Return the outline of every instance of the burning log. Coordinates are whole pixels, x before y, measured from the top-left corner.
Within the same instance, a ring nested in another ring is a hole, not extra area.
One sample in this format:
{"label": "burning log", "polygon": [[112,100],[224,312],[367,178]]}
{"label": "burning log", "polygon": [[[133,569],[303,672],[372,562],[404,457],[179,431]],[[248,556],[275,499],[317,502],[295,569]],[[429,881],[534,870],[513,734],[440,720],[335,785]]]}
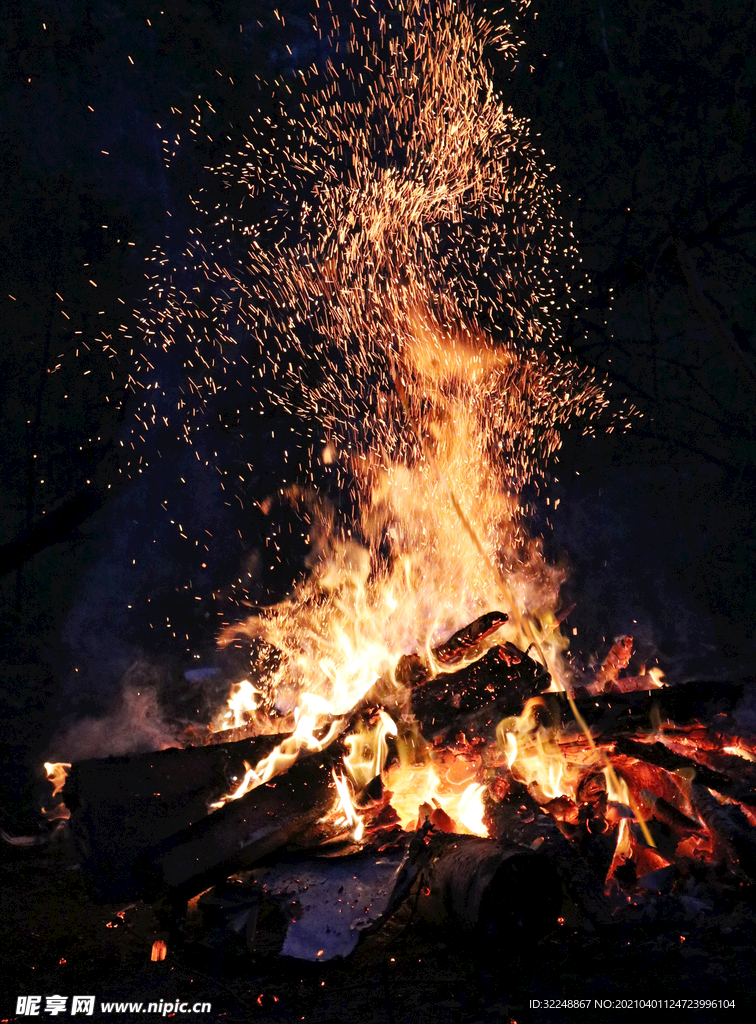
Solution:
{"label": "burning log", "polygon": [[680,808],[687,813],[689,809],[687,797],[683,780],[669,770],[659,766],[650,761],[638,759],[638,755],[628,756],[620,752],[617,744],[611,756],[611,762],[616,772],[628,785],[639,802],[649,804],[650,800],[643,796],[645,792],[651,800],[661,798],[669,804]]}
{"label": "burning log", "polygon": [[493,648],[482,658],[472,664],[453,673],[444,673],[413,690],[410,707],[425,736],[438,742],[451,732],[462,731],[467,728],[478,728],[488,723],[494,713],[499,717],[519,712],[525,700],[544,691],[550,683],[549,676],[543,668],[511,644]]}
{"label": "burning log", "polygon": [[621,754],[614,753],[611,758],[611,762],[619,777],[627,783],[636,800],[637,804],[673,833],[684,837],[702,831],[701,823],[689,816],[690,805],[687,793],[688,788],[683,779],[651,763]]}
{"label": "burning log", "polygon": [[[431,651],[431,660],[434,665],[441,665],[450,670],[456,665],[465,666],[481,659],[481,647],[485,640],[497,632],[509,620],[506,613],[494,611],[481,616],[453,635],[443,644]],[[398,661],[395,672],[396,681],[409,688],[420,687],[437,678],[427,660],[416,653],[402,656]],[[394,703],[396,698],[393,680],[380,679],[368,694],[367,702],[382,705]],[[507,644],[514,651],[518,650],[513,645]],[[525,656],[518,651],[519,658]]]}
{"label": "burning log", "polygon": [[71,768],[62,796],[71,813],[70,825],[77,854],[93,880],[99,896],[108,899],[124,899],[140,887],[134,872],[135,862],[148,849],[206,817],[209,805],[221,798],[245,773],[245,763],[255,763],[276,745],[276,740],[265,737],[203,747],[175,748],[144,754],[79,762]]}
{"label": "burning log", "polygon": [[154,896],[169,892],[176,896],[189,898],[232,873],[249,867],[279,849],[324,813],[333,800],[332,771],[342,751],[331,748],[323,753],[310,755],[297,761],[283,774],[252,790],[238,800],[231,800],[220,809],[147,850],[135,865],[134,873],[140,884],[141,893]]}
{"label": "burning log", "polygon": [[693,783],[691,787],[691,802],[696,813],[701,817],[713,839],[715,852],[723,859],[727,860],[736,869],[740,869],[750,880],[756,880],[756,833],[739,807],[733,804],[720,804],[705,785]]}
{"label": "burning log", "polygon": [[622,636],[614,643],[597,674],[593,684],[590,688],[592,693],[600,693],[606,690],[610,690],[617,679],[620,671],[627,667],[632,656],[633,640],[632,636]]}
{"label": "burning log", "polygon": [[[741,698],[747,683],[743,681],[730,683],[693,681],[673,686],[618,694],[592,695],[577,690],[575,694],[577,708],[595,736],[612,736],[622,733],[652,731],[662,720],[681,724],[698,720],[705,716],[709,722],[718,714],[729,714]],[[548,696],[555,720],[566,727],[574,724],[572,714],[565,700],[556,694]]]}
{"label": "burning log", "polygon": [[220,732],[212,733],[210,741],[213,744],[220,744],[238,741],[249,737],[276,736],[280,737],[292,733],[296,727],[296,721],[294,715],[290,714],[285,716],[272,717],[261,710],[257,710],[248,714],[248,719],[244,725],[226,729]]}
{"label": "burning log", "polygon": [[512,938],[513,933],[541,936],[555,923],[561,904],[561,888],[553,866],[547,858],[515,845],[504,846],[492,840],[463,835],[437,834],[430,839],[428,863],[418,883],[419,891],[416,907],[421,919],[431,925],[469,934],[473,933],[480,939],[496,942]]}
{"label": "burning log", "polygon": [[685,814],[662,797],[655,797],[649,793],[652,812],[656,819],[675,831],[685,836],[696,833],[701,831],[700,823]]}
{"label": "burning log", "polygon": [[695,772],[697,780],[705,786],[742,803],[756,807],[756,791],[749,786],[738,781],[734,781],[721,773],[705,766],[690,758],[672,751],[660,742],[651,744],[634,741],[626,737],[618,737],[615,743],[615,751],[652,764],[672,772],[686,769]]}
{"label": "burning log", "polygon": [[498,631],[508,620],[507,613],[493,611],[482,616],[456,633],[443,644],[433,651],[434,656],[437,661],[445,665],[452,665],[464,660],[467,655],[478,647],[484,640]]}
{"label": "burning log", "polygon": [[603,891],[603,885],[575,845],[562,833],[556,821],[539,807],[525,787],[511,782],[509,798],[498,803],[490,803],[488,807],[489,828],[500,842],[514,843],[522,847],[537,851],[550,863],[571,899],[593,925],[606,925],[612,921]]}
{"label": "burning log", "polygon": [[[256,833],[253,822],[272,813],[277,801],[266,801],[259,790],[208,818],[208,807],[231,790],[251,764],[255,764],[278,743],[274,737],[258,737],[231,743],[169,750],[151,754],[86,762],[73,766],[63,796],[72,813],[71,824],[77,852],[93,879],[99,896],[111,899],[130,898],[146,889],[158,891],[192,885],[190,880],[234,859],[232,855],[244,849],[243,863],[250,863],[290,838],[318,817],[323,808],[295,780],[309,769],[297,767],[275,786],[283,801],[281,829]],[[462,729],[470,717],[495,708],[502,713],[519,708],[524,695],[544,689],[549,680],[535,663],[510,646],[494,649],[479,661],[455,673],[445,673],[417,690],[411,705],[422,727],[437,737],[452,728]],[[500,627],[506,617],[498,613],[484,617],[447,643],[444,656],[452,660]],[[241,829],[237,852],[232,835],[236,828]],[[297,810],[295,792],[302,794],[302,809]],[[198,850],[187,859],[181,851]],[[259,804],[250,820],[244,815]],[[309,815],[309,805],[318,809]]]}
{"label": "burning log", "polygon": [[727,752],[728,738],[721,735],[713,734],[703,727],[694,727],[687,729],[665,729],[660,737],[667,748],[683,755],[690,752],[696,762],[724,775],[756,789],[756,763],[736,753]]}

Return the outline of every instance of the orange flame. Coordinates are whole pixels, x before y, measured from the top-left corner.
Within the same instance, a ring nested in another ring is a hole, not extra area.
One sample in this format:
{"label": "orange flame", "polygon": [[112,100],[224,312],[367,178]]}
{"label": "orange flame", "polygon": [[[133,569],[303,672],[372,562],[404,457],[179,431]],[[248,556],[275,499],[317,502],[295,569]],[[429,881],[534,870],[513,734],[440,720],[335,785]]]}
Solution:
{"label": "orange flame", "polygon": [[53,796],[57,796],[61,792],[64,787],[68,772],[71,767],[71,763],[63,762],[52,763],[46,762],[44,767],[48,780],[53,783]]}
{"label": "orange flame", "polygon": [[[61,793],[64,787],[71,764],[67,762],[44,762],[44,768],[48,779],[53,785],[53,798]],[[42,806],[41,811],[49,821],[64,820],[70,818],[70,811],[64,802],[59,801],[50,810]]]}
{"label": "orange flame", "polygon": [[427,815],[433,825],[433,809],[441,809],[454,825],[454,831],[487,837],[488,831],[483,819],[485,787],[479,780],[480,766],[472,764],[463,757],[456,757],[452,751],[438,753],[437,759],[421,764],[393,764],[386,773],[385,784],[391,795],[391,805],[396,812],[404,829],[408,830],[422,825]]}
{"label": "orange flame", "polygon": [[[383,691],[402,705],[397,666],[403,654],[420,653],[435,672],[431,648],[485,612],[501,610],[510,616],[501,638],[535,649],[560,689],[567,676],[555,613],[562,573],[546,562],[539,542],[528,536],[517,493],[561,446],[560,427],[580,417],[589,422],[609,404],[603,389],[587,371],[561,357],[555,348],[553,255],[575,253],[563,239],[556,195],[536,157],[526,124],[502,104],[483,56],[489,42],[514,55],[519,45],[508,25],[496,30],[464,4],[442,0],[418,19],[414,4],[391,0],[404,35],[403,58],[412,62],[401,75],[366,19],[354,20],[354,41],[375,79],[361,111],[344,104],[334,88],[314,95],[286,133],[293,146],[270,158],[292,163],[309,182],[294,245],[264,246],[251,228],[249,260],[262,289],[240,308],[271,358],[275,378],[290,382],[327,435],[321,457],[341,487],[348,473],[358,500],[358,522],[337,530],[335,513],[322,502],[314,507],[312,571],[287,600],[223,631],[221,644],[246,636],[263,653],[255,685],[239,682],[212,728],[241,725],[260,703],[296,720],[293,734],[248,774],[236,798],[291,764],[303,749],[323,749],[380,679]],[[423,803],[452,806],[458,822],[481,834],[482,781],[469,782],[462,797],[426,753],[424,765],[394,771],[395,795],[418,788],[420,803],[402,813],[408,823]],[[347,741],[346,771],[356,786],[383,768],[385,734]],[[292,176],[249,162],[241,176],[255,194]],[[521,237],[543,238],[527,269],[521,269]],[[332,371],[311,380],[304,368],[313,354]],[[392,124],[392,139],[381,137],[382,159],[375,159],[376,124]],[[299,324],[318,341],[303,345]],[[345,782],[338,797],[349,820]],[[356,770],[357,748],[370,750]],[[350,170],[338,177],[339,153]],[[397,144],[401,159],[389,159]]]}
{"label": "orange flame", "polygon": [[154,941],[152,945],[150,958],[152,962],[165,961],[167,954],[167,945],[165,941],[160,939]]}

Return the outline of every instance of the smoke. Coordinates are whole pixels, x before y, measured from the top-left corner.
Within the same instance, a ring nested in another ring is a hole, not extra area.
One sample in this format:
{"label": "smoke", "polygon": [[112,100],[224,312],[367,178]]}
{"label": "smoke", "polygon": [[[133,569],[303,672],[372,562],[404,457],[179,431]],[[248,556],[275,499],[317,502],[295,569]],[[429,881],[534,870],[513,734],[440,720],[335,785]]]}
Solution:
{"label": "smoke", "polygon": [[70,762],[151,751],[184,745],[179,736],[179,728],[165,721],[158,694],[162,681],[160,671],[146,660],[137,660],[127,671],[122,680],[122,689],[117,702],[110,712],[101,718],[85,717],[67,727],[51,740],[49,760]]}

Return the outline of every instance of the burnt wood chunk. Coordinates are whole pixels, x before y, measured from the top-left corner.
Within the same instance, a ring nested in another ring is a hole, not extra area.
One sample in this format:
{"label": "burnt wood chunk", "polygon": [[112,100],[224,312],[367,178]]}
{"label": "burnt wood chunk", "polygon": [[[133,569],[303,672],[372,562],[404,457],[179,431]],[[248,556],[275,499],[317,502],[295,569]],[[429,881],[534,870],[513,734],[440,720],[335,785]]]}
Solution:
{"label": "burnt wood chunk", "polygon": [[729,861],[733,867],[741,870],[751,881],[756,880],[756,832],[741,809],[733,804],[720,804],[706,786],[694,782],[691,788],[691,804],[706,826],[713,839],[715,852],[721,857]]}
{"label": "burnt wood chunk", "polygon": [[440,663],[450,665],[462,660],[488,637],[500,629],[508,620],[507,614],[499,611],[492,611],[482,616],[450,637],[445,643],[434,649],[433,654]]}
{"label": "burnt wood chunk", "polygon": [[173,748],[151,753],[86,761],[73,765],[61,795],[71,813],[70,827],[76,852],[93,881],[96,892],[103,899],[132,899],[140,887],[134,873],[134,864],[143,852],[206,817],[211,804],[230,791],[245,774],[245,762],[254,765],[278,743],[277,739],[264,737],[204,747]]}
{"label": "burnt wood chunk", "polygon": [[695,771],[696,779],[705,786],[740,802],[756,807],[756,791],[749,786],[726,776],[690,758],[672,751],[660,742],[651,744],[634,741],[621,735],[615,742],[615,749],[618,753],[630,756],[670,771],[678,771],[683,768]]}
{"label": "burnt wood chunk", "polygon": [[499,717],[520,712],[525,700],[544,691],[550,683],[550,678],[543,668],[522,652],[508,644],[503,647],[494,647],[482,658],[454,673],[443,673],[413,690],[410,707],[425,736],[437,740],[449,733],[464,729],[467,724],[486,717],[486,711],[495,709]]}
{"label": "burnt wood chunk", "polygon": [[171,893],[189,898],[237,871],[248,868],[279,849],[323,814],[334,799],[332,772],[343,752],[339,744],[322,753],[309,755],[295,762],[287,771],[177,833],[145,852],[134,869],[141,891],[149,896]]}
{"label": "burnt wood chunk", "polygon": [[562,900],[560,883],[549,860],[518,845],[503,845],[492,840],[468,835],[436,834],[431,837],[428,846],[428,862],[418,882],[417,913],[427,923],[457,933],[461,932],[494,945],[511,941],[514,935],[539,938],[555,924]]}

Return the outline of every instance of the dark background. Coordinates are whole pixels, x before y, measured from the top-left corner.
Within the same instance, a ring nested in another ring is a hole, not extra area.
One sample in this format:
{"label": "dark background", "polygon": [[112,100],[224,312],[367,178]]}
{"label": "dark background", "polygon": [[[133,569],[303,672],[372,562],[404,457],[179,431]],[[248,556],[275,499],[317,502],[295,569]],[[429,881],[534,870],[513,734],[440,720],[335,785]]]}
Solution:
{"label": "dark background", "polygon": [[[154,303],[162,265],[176,266],[200,219],[189,195],[208,209],[225,200],[219,180],[204,169],[236,151],[246,124],[269,102],[259,79],[295,82],[295,70],[327,59],[309,28],[310,8],[291,2],[106,0],[6,0],[0,11],[0,162],[0,263],[2,452],[0,713],[4,761],[18,766],[0,809],[11,827],[24,824],[13,802],[52,736],[78,718],[108,714],[118,702],[123,680],[158,688],[165,709],[188,714],[207,698],[182,673],[210,662],[218,624],[251,603],[282,597],[302,566],[304,548],[283,509],[266,516],[255,503],[298,476],[291,450],[301,430],[266,405],[241,373],[195,414],[187,446],[175,399],[184,392],[186,367],[178,345],[158,369],[164,383],[152,427],[144,429],[145,396],[126,387],[144,349],[137,321]],[[623,631],[636,635],[639,661],[657,661],[675,678],[741,675],[753,665],[754,640],[756,354],[754,347],[756,212],[753,166],[756,107],[756,13],[751,2],[685,0],[560,0],[524,17],[520,29],[527,43],[513,75],[492,55],[498,86],[517,112],[529,116],[560,186],[586,268],[586,307],[567,341],[582,360],[610,374],[617,401],[628,396],[644,414],[629,433],[567,438],[542,515],[548,549],[572,568],[564,604],[577,603],[566,625],[585,659]]]}

